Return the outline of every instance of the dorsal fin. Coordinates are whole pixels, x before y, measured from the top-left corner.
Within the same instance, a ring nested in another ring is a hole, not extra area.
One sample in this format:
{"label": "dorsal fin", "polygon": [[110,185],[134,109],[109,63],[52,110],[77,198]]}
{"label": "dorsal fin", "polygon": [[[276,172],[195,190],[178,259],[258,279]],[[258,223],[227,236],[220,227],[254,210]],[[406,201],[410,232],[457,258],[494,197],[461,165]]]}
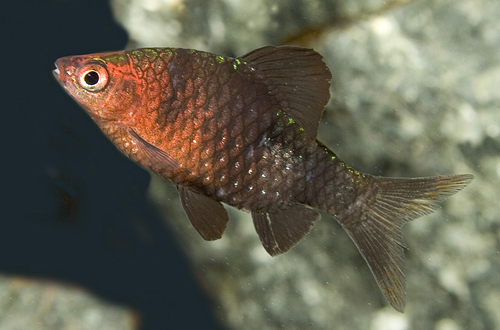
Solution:
{"label": "dorsal fin", "polygon": [[266,75],[278,89],[284,97],[288,104],[288,108],[282,109],[297,122],[312,139],[316,139],[318,125],[322,115],[323,110],[330,97],[329,88],[330,87],[331,73],[326,65],[322,60],[322,56],[313,50],[305,48],[290,46],[266,46],[261,48],[254,50],[240,57],[244,61],[250,62]]}

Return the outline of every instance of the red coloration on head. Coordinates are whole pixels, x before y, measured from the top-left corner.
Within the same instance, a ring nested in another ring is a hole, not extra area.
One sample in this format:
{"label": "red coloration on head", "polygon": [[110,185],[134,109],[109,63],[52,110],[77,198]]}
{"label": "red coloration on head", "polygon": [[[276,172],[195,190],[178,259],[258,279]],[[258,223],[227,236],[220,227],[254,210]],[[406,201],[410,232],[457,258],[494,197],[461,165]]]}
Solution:
{"label": "red coloration on head", "polygon": [[100,126],[108,122],[126,122],[130,120],[134,109],[138,107],[139,97],[139,85],[130,64],[128,56],[123,52],[116,52],[112,53],[104,53],[79,56],[71,56],[58,59],[55,63],[56,69],[53,73],[56,78],[65,89],[89,114]]}

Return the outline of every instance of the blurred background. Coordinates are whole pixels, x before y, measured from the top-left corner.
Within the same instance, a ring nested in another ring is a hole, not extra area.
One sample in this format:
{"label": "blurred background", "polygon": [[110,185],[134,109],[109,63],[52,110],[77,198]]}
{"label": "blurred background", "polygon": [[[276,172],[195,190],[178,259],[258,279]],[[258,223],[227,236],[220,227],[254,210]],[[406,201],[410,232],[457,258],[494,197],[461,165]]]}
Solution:
{"label": "blurred background", "polygon": [[[356,329],[385,330],[426,329],[449,330],[472,329],[500,329],[500,197],[500,3],[486,0],[399,1],[323,0],[272,1],[214,0],[87,0],[18,1],[3,5],[1,24],[7,42],[2,51],[4,128],[3,139],[5,215],[0,223],[0,329]],[[231,222],[221,241],[203,242],[182,212],[175,187],[146,172],[119,154],[83,111],[70,99],[52,77],[53,61],[63,56],[147,46],[186,47],[234,56],[267,44],[291,44],[313,48],[322,54],[333,75],[330,102],[321,121],[319,138],[356,170],[378,175],[407,177],[470,173],[476,177],[471,185],[447,201],[439,211],[406,225],[404,232],[406,241],[407,307],[403,315],[388,306],[356,248],[333,218],[325,216],[299,245],[286,254],[272,259],[262,248],[249,215],[229,208]]]}

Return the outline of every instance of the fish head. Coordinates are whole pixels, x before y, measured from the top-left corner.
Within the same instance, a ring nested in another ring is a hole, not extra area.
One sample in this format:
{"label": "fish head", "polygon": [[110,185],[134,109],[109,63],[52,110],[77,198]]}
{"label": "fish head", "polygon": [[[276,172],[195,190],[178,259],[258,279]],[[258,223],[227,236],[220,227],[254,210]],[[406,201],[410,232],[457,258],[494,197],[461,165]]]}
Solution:
{"label": "fish head", "polygon": [[55,63],[56,68],[53,72],[56,79],[73,99],[83,107],[98,124],[103,121],[125,121],[130,119],[140,99],[137,94],[138,84],[127,55],[123,52],[114,52],[76,56],[69,56],[58,59]]}

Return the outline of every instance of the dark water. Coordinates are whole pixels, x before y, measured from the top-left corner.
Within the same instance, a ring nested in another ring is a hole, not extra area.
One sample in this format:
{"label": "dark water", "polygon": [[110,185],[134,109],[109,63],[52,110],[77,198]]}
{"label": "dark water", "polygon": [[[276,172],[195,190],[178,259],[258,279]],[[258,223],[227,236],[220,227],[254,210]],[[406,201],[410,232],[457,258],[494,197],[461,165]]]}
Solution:
{"label": "dark water", "polygon": [[127,37],[125,32],[114,24],[107,1],[33,1],[9,2],[8,8],[2,10],[2,29],[7,32],[6,49],[2,51],[3,75],[4,80],[2,110],[4,114],[3,151],[3,179],[4,199],[2,203],[7,209],[0,223],[0,273],[53,279],[76,284],[107,300],[138,310],[143,320],[141,329],[187,329],[192,328],[221,329],[212,315],[208,299],[201,290],[176,243],[146,199],[149,174],[130,162],[124,162],[123,157],[97,129],[84,112],[69,98],[52,77],[53,63],[60,56],[125,48]]}

